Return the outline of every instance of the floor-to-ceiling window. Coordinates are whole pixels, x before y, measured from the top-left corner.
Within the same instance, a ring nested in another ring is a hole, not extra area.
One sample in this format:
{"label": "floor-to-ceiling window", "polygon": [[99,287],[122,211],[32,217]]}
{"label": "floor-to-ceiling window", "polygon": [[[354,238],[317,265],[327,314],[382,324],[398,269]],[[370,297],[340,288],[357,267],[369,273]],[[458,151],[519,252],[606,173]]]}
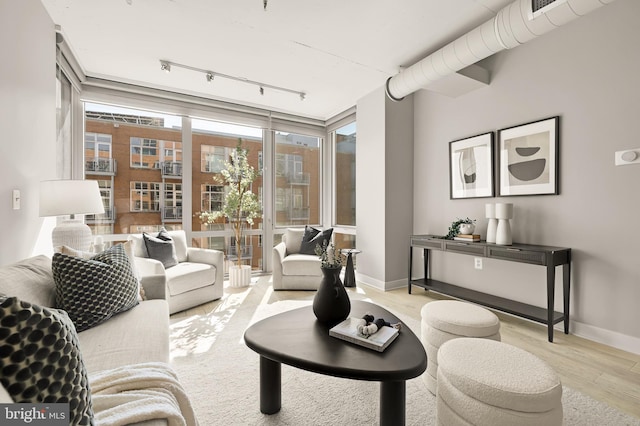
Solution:
{"label": "floor-to-ceiling window", "polygon": [[[86,220],[96,234],[102,235],[107,244],[125,240],[129,234],[158,231],[161,227],[186,230],[191,246],[218,249],[225,253],[225,267],[238,256],[255,271],[267,270],[271,252],[271,244],[277,244],[286,227],[329,226],[331,221],[326,209],[332,198],[323,193],[331,186],[324,180],[331,176],[323,125],[278,121],[276,129],[271,129],[271,120],[266,116],[237,116],[236,122],[233,114],[222,114],[226,121],[211,118],[220,114],[206,111],[199,118],[176,114],[164,113],[131,107],[117,107],[97,102],[85,102],[84,142],[85,178],[98,181],[105,207],[105,214],[87,216]],[[222,217],[210,224],[201,222],[198,213],[220,211],[228,187],[217,178],[226,163],[232,156],[239,141],[248,151],[250,165],[262,173],[253,184],[252,189],[263,203],[263,217],[256,219],[252,225],[245,224],[243,241],[237,248],[229,222]],[[178,107],[167,107],[171,111],[183,111]],[[146,109],[150,102],[140,102]]]}
{"label": "floor-to-ceiling window", "polygon": [[[260,242],[263,234],[263,218],[254,219],[253,225],[243,222],[243,240],[239,249],[236,245],[231,225],[227,219],[220,217],[213,223],[201,223],[198,212],[215,212],[221,210],[226,190],[220,172],[225,168],[225,163],[231,161],[237,145],[241,142],[243,149],[247,150],[249,163],[255,170],[261,170],[261,161],[263,149],[263,130],[260,128],[194,118],[191,123],[193,166],[191,203],[194,214],[191,225],[194,232],[193,245],[200,247],[217,249],[225,252],[225,270],[239,255],[243,264],[251,265],[254,271],[263,270],[263,254]],[[258,195],[262,194],[263,179],[260,174],[253,184],[251,190]]]}
{"label": "floor-to-ceiling window", "polygon": [[344,232],[336,232],[335,243],[337,248],[355,248],[356,238],[355,232],[356,220],[356,125],[355,121],[340,127],[332,132],[333,150],[333,186],[332,190],[333,198],[333,225]]}
{"label": "floor-to-ceiling window", "polygon": [[125,234],[157,231],[163,226],[167,229],[181,229],[182,190],[181,185],[181,117],[130,108],[125,108],[93,103],[85,103],[85,129],[84,146],[86,179],[98,180],[105,205],[105,214],[87,217],[87,221],[98,234]]}
{"label": "floor-to-ceiling window", "polygon": [[320,198],[321,178],[320,167],[322,138],[298,134],[275,131],[275,221],[276,227],[286,227],[310,225],[319,225],[321,219]]}

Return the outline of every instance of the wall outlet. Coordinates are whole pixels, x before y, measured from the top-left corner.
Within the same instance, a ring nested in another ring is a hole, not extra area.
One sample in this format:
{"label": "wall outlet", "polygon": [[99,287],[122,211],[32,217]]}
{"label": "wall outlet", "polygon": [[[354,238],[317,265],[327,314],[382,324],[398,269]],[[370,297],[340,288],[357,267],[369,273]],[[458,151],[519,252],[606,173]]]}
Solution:
{"label": "wall outlet", "polygon": [[483,265],[482,258],[476,257],[474,259],[474,265],[475,269],[481,270],[483,269]]}

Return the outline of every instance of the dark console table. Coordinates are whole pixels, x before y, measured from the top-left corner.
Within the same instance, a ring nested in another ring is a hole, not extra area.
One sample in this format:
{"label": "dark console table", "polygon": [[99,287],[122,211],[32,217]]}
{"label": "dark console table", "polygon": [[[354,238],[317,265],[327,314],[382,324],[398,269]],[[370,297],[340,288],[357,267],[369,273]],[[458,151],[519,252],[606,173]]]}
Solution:
{"label": "dark console table", "polygon": [[[468,242],[444,239],[433,235],[411,235],[410,240],[408,291],[410,295],[412,285],[416,285],[426,289],[479,304],[548,325],[548,341],[553,342],[553,325],[564,320],[564,333],[569,334],[570,275],[571,263],[571,249],[567,248],[522,244],[515,244],[508,246],[482,242]],[[546,278],[547,308],[542,308],[438,281],[430,278],[429,256],[430,250],[435,250],[515,262],[546,266]],[[554,311],[555,281],[555,267],[563,265],[563,313]],[[424,278],[411,280],[413,248],[422,248],[424,253]]]}

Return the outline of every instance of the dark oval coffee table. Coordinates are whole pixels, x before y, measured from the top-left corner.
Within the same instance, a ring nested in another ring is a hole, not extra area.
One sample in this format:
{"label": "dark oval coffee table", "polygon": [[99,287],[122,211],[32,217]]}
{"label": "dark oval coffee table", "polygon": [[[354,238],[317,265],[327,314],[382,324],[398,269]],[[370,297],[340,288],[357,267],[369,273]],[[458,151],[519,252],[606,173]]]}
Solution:
{"label": "dark oval coffee table", "polygon": [[[260,354],[260,409],[263,414],[274,414],[281,409],[281,363],[320,374],[352,379],[380,382],[380,425],[405,425],[406,380],[419,376],[426,370],[427,359],[423,344],[404,323],[397,339],[382,353],[331,337],[328,332],[330,327],[317,321],[311,306],[307,306],[278,314],[259,321],[245,330],[244,339],[248,347]],[[371,303],[362,301],[351,301],[352,307],[350,316],[360,318],[368,312],[391,323],[402,322],[396,317],[381,307]]]}

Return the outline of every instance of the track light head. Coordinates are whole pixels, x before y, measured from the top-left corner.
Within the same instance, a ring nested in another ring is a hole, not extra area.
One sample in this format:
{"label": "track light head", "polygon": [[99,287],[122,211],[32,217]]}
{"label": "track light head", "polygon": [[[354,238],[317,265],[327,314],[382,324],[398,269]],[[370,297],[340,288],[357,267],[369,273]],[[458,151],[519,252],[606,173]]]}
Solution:
{"label": "track light head", "polygon": [[306,94],[303,92],[302,92],[298,95],[300,96],[300,100],[303,101],[305,100]]}
{"label": "track light head", "polygon": [[261,85],[259,89],[260,95],[264,95],[264,89]]}
{"label": "track light head", "polygon": [[168,62],[164,61],[160,61],[161,66],[161,70],[167,72],[168,74],[171,70],[171,66]]}
{"label": "track light head", "polygon": [[212,83],[214,79],[214,74],[210,72],[207,72],[206,75],[206,81],[210,83]]}

